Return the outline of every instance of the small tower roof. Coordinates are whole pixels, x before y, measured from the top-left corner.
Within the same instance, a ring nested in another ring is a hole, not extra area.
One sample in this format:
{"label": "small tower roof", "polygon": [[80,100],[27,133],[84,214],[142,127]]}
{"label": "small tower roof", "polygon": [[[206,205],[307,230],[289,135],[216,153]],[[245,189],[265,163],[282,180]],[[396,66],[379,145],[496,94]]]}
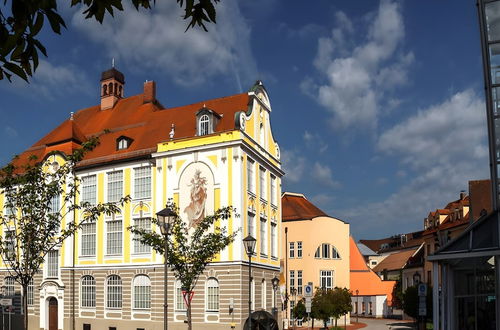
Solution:
{"label": "small tower roof", "polygon": [[114,79],[123,84],[125,83],[124,74],[113,67],[112,68],[106,71],[102,72],[101,77],[101,81],[114,78]]}

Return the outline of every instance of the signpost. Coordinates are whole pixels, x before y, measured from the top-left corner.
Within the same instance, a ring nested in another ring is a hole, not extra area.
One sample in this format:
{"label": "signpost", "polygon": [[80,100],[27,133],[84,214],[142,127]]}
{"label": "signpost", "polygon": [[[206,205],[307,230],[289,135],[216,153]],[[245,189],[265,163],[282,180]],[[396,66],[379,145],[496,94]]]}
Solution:
{"label": "signpost", "polygon": [[425,326],[425,317],[427,314],[426,306],[427,286],[425,283],[419,283],[417,288],[418,288],[419,303],[418,312],[418,316],[423,319],[424,328]]}
{"label": "signpost", "polygon": [[305,302],[306,312],[308,316],[308,323],[310,322],[311,304],[311,299],[313,295],[313,283],[311,282],[307,282],[309,283],[305,286],[304,291]]}

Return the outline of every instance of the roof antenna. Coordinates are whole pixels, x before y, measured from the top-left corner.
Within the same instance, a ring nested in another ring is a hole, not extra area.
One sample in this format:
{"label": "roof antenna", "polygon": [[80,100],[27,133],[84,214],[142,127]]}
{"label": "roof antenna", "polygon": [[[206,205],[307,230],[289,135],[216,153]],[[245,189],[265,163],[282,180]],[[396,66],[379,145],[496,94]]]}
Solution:
{"label": "roof antenna", "polygon": [[74,112],[70,112],[70,120],[73,120],[74,118]]}
{"label": "roof antenna", "polygon": [[116,67],[115,66],[115,60],[113,56],[112,61],[112,68]]}

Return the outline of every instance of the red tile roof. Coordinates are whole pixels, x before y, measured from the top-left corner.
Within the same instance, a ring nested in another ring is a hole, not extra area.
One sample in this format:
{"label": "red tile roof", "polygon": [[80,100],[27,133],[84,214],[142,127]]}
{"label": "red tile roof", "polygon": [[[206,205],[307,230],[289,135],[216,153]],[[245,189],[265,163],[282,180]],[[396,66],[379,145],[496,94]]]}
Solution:
{"label": "red tile roof", "polygon": [[316,217],[323,216],[328,216],[327,214],[314,205],[309,201],[308,201],[304,195],[286,192],[282,196],[282,220],[285,221],[306,220],[310,220]]}
{"label": "red tile roof", "polygon": [[396,281],[382,281],[372,270],[367,267],[366,263],[353,238],[350,236],[350,289],[354,296],[357,290],[359,296],[386,295],[387,297],[387,302],[389,306],[392,304],[392,292]]}
{"label": "red tile roof", "polygon": [[[41,139],[30,148],[21,154],[18,161],[26,160],[30,155],[34,154],[40,159],[47,155],[52,146],[64,152],[69,153],[88,137],[95,136],[100,136],[100,145],[88,154],[79,166],[88,165],[108,161],[143,156],[156,151],[158,143],[170,140],[169,135],[171,124],[175,125],[175,139],[187,138],[196,136],[196,113],[205,106],[221,116],[215,129],[217,133],[235,129],[235,114],[239,111],[247,111],[250,100],[248,93],[243,93],[236,95],[199,102],[185,106],[162,109],[155,103],[143,103],[143,94],[133,96],[119,100],[112,109],[101,110],[99,105],[81,110],[75,113],[72,120],[68,119]],[[116,150],[116,139],[121,136],[125,136],[133,140],[128,149],[124,150]]]}
{"label": "red tile roof", "polygon": [[403,268],[406,264],[409,258],[417,251],[417,248],[406,250],[394,253],[388,256],[375,266],[373,269],[376,272],[381,272],[385,270],[391,271],[392,270],[399,270]]}

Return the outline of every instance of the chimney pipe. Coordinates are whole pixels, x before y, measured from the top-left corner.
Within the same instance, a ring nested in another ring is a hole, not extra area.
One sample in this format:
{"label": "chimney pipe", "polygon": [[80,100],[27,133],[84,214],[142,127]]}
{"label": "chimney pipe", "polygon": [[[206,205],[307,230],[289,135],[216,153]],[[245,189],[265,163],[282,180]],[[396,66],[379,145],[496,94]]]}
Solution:
{"label": "chimney pipe", "polygon": [[460,193],[460,200],[461,200],[465,199],[466,195],[466,194],[465,190],[461,190]]}
{"label": "chimney pipe", "polygon": [[156,100],[156,83],[153,81],[146,81],[144,84],[143,101],[144,105],[146,103],[154,103]]}

